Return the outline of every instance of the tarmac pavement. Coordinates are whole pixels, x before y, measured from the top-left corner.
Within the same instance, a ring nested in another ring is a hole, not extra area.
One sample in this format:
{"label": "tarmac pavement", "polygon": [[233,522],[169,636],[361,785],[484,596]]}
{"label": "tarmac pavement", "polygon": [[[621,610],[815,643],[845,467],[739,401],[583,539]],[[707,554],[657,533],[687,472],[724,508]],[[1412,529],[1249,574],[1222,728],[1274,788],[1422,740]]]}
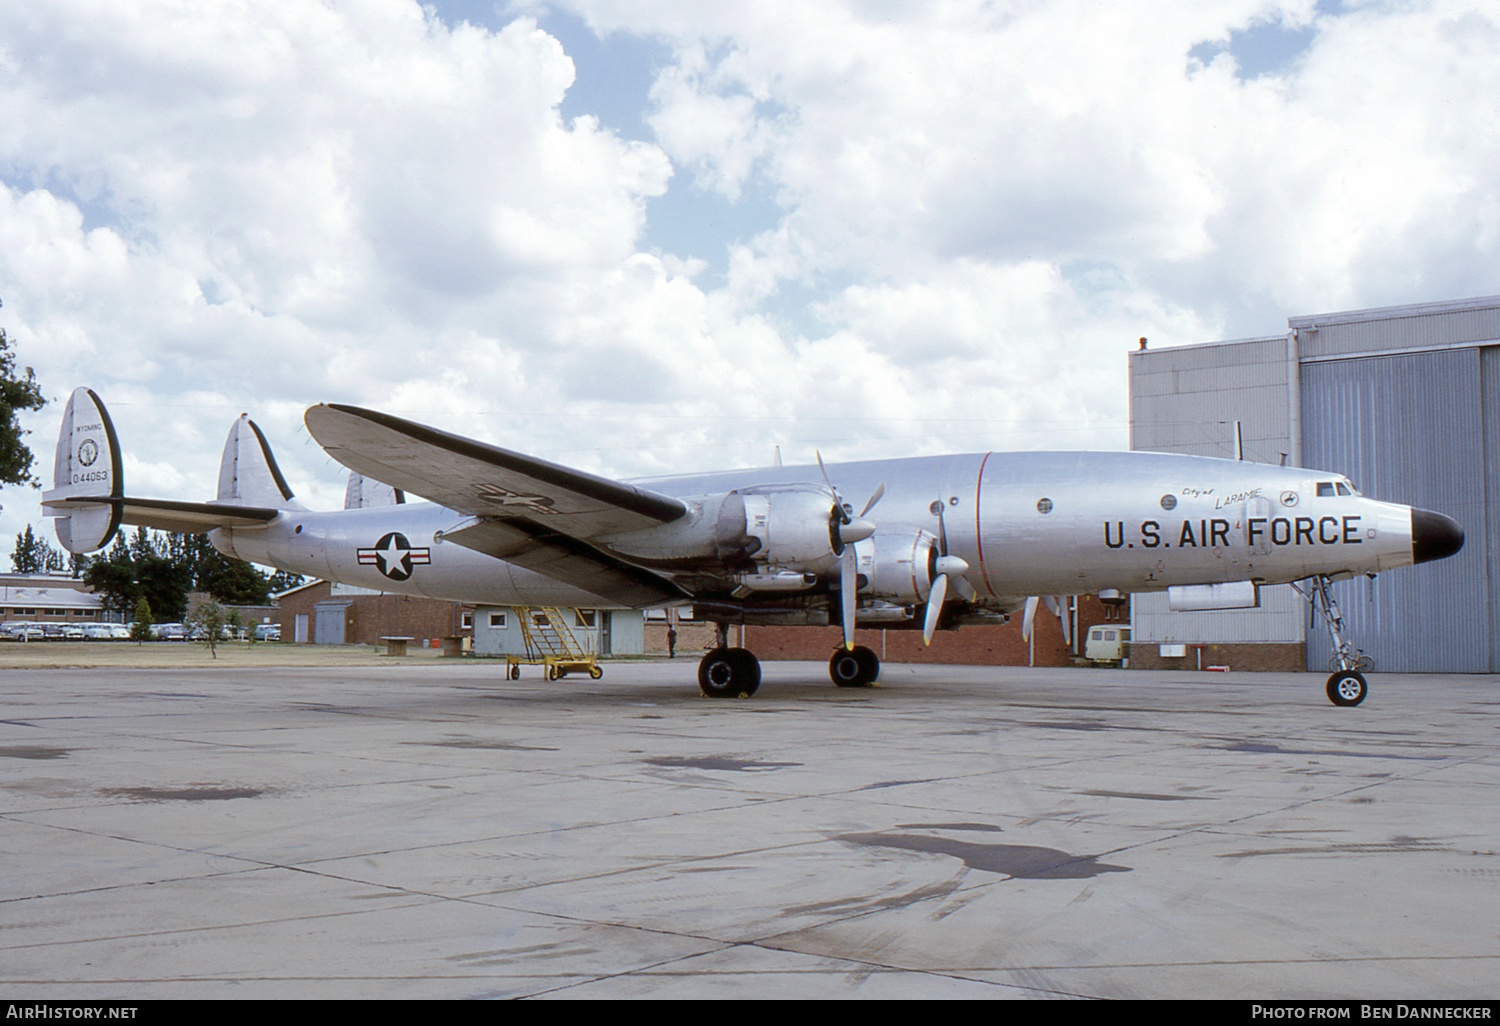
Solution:
{"label": "tarmac pavement", "polygon": [[604,679],[504,680],[502,663],[360,655],[352,664],[0,669],[0,994],[21,999],[637,997],[1061,997],[1291,999],[1492,999],[1500,988],[1500,690],[1489,676],[1371,675],[1371,696],[1357,709],[1331,706],[1318,676],[885,665],[877,689],[836,690],[821,663],[765,663],[758,695],[728,702],[698,696],[695,660],[607,663]]}

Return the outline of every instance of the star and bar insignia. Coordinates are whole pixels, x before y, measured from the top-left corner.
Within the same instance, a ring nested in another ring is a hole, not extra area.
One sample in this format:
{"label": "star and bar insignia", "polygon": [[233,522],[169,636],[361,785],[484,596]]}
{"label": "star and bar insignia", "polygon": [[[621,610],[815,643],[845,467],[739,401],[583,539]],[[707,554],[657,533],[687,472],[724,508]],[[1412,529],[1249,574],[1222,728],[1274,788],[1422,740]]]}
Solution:
{"label": "star and bar insignia", "polygon": [[383,536],[373,548],[357,548],[357,556],[359,565],[375,565],[386,578],[397,581],[404,581],[411,578],[414,566],[430,564],[430,549],[426,547],[412,547],[405,535],[398,532],[391,532]]}

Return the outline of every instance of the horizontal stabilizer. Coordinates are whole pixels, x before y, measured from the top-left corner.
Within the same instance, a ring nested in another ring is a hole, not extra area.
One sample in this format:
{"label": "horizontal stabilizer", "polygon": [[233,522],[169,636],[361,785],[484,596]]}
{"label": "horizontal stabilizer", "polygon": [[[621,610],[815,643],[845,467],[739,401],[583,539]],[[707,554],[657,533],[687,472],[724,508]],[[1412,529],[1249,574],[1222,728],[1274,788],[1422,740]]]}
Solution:
{"label": "horizontal stabilizer", "polygon": [[119,448],[114,429],[103,403],[92,390],[80,386],[70,395],[63,414],[54,463],[53,488],[44,493],[43,505],[55,519],[55,530],[63,548],[72,553],[92,552],[102,547],[120,526],[120,511],[114,503],[122,494],[122,475]]}

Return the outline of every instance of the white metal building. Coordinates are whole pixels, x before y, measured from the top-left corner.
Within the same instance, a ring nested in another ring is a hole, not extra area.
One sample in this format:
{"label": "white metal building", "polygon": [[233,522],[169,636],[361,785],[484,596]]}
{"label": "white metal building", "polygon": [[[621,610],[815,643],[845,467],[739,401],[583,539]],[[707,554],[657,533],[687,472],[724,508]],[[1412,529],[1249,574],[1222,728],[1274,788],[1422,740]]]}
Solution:
{"label": "white metal building", "polygon": [[[1334,591],[1356,645],[1374,658],[1376,671],[1493,672],[1500,668],[1500,625],[1489,602],[1490,589],[1500,587],[1500,330],[1500,296],[1477,299],[1289,318],[1287,333],[1269,337],[1133,352],[1129,360],[1132,449],[1234,457],[1235,421],[1240,422],[1245,460],[1312,467],[1348,475],[1367,496],[1444,512],[1465,527],[1464,550],[1448,559],[1336,584]],[[1312,670],[1326,669],[1330,646],[1320,624],[1312,630],[1301,598],[1285,587],[1263,589],[1259,611],[1169,614],[1164,596],[1142,594],[1133,603],[1135,664],[1176,665],[1150,656],[1159,644],[1238,645],[1246,667],[1292,659]],[[1257,659],[1248,646],[1260,646],[1271,658]]]}

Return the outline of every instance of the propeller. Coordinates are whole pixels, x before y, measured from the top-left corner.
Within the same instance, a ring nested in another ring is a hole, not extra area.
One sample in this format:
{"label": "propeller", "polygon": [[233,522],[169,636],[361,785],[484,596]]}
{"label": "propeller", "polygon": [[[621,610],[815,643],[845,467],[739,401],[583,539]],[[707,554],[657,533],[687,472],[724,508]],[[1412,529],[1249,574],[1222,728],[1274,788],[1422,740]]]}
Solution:
{"label": "propeller", "polygon": [[932,583],[926,606],[923,630],[923,645],[929,645],[936,629],[951,580],[956,581],[959,591],[967,591],[967,583],[962,576],[970,569],[969,564],[962,558],[948,554],[944,515],[944,504],[940,498],[933,502],[931,510],[938,518],[938,535],[936,545],[931,551],[929,568]]}
{"label": "propeller", "polygon": [[838,491],[829,478],[819,452],[816,461],[833,500],[829,524],[830,543],[835,554],[840,557],[840,595],[842,630],[845,650],[852,650],[854,646],[855,619],[858,601],[857,553],[854,544],[873,535],[876,529],[875,525],[864,518],[885,493],[885,484],[880,484],[865,505],[858,517],[852,516]]}

